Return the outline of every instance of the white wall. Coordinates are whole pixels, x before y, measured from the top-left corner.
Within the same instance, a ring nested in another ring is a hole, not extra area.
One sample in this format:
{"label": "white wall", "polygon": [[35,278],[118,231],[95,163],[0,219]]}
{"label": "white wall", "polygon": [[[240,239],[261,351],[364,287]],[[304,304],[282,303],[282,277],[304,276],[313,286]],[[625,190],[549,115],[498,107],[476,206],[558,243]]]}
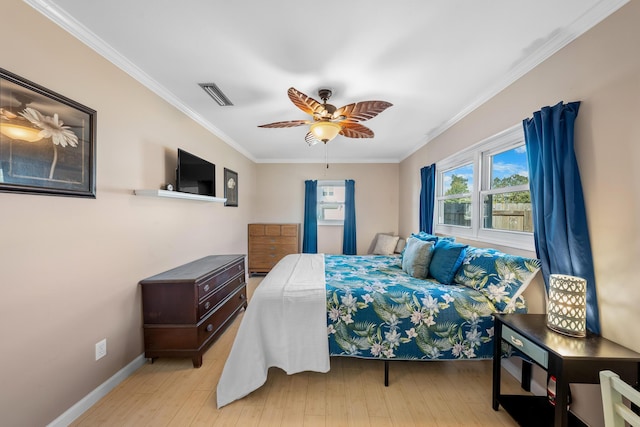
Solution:
{"label": "white wall", "polygon": [[[246,253],[246,227],[252,211],[253,199],[254,166],[251,162],[21,1],[2,2],[2,33],[12,35],[2,49],[1,67],[97,110],[97,199],[0,193],[0,336],[3,340],[0,355],[0,426],[45,426],[143,352],[140,292],[138,283],[141,279],[207,255],[219,253]],[[240,177],[239,208],[230,208],[217,203],[159,199],[134,196],[133,189],[157,188],[173,179],[178,146],[217,164],[217,195],[223,195],[222,176],[224,166],[237,171]],[[99,361],[94,360],[95,343],[104,338],[108,340],[108,355]]]}
{"label": "white wall", "polygon": [[582,179],[593,251],[603,336],[640,352],[640,329],[627,327],[639,322],[640,287],[636,286],[636,265],[640,255],[640,173],[636,163],[640,157],[640,131],[638,119],[640,115],[640,55],[636,54],[640,39],[640,2],[631,2],[580,37],[401,163],[401,203],[400,232],[405,233],[417,225],[418,200],[413,195],[419,186],[418,168],[437,161],[520,122],[545,105],[553,105],[560,101],[582,101],[576,124],[575,147]]}
{"label": "white wall", "polygon": [[[257,164],[256,197],[255,204],[260,207],[252,213],[252,222],[293,222],[303,224],[304,212],[304,180],[336,180],[355,179],[357,249],[359,254],[365,254],[377,232],[397,232],[399,211],[398,181],[399,177],[399,164],[330,164],[328,170],[324,164],[265,164]],[[318,226],[318,253],[342,253],[343,226]]]}
{"label": "white wall", "polygon": [[[640,45],[640,2],[630,2],[614,14],[577,39],[401,163],[400,230],[404,234],[418,225],[418,202],[414,195],[419,183],[417,172],[422,166],[436,162],[466,147],[519,123],[543,106],[572,101],[582,101],[576,123],[575,148],[581,173],[592,245],[603,336],[640,353],[640,311],[640,289],[637,278],[637,267],[640,256],[640,169],[637,164],[640,156],[640,56],[637,52]],[[592,406],[599,407],[597,400]]]}

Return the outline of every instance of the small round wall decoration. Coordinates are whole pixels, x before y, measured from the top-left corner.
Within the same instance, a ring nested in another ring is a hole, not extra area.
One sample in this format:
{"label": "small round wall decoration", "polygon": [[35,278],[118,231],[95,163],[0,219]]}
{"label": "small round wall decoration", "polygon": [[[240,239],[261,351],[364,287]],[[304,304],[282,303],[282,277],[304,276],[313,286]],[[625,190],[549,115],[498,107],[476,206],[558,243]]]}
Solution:
{"label": "small round wall decoration", "polygon": [[225,206],[238,207],[238,174],[230,169],[224,168],[224,196],[226,199]]}

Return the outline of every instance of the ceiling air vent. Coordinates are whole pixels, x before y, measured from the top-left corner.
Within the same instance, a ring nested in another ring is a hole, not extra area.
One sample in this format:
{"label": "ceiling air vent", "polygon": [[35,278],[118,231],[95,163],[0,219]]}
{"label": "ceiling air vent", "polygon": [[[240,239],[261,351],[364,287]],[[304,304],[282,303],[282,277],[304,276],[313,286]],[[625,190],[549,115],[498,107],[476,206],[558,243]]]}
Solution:
{"label": "ceiling air vent", "polygon": [[227,97],[218,87],[215,83],[200,83],[199,85],[221,106],[232,106],[233,104]]}

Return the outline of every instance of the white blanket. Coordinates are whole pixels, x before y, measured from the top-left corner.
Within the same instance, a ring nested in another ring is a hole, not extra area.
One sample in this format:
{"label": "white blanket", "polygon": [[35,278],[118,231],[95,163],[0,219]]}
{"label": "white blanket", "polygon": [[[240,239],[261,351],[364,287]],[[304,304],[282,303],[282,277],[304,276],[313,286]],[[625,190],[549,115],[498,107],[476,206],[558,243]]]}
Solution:
{"label": "white blanket", "polygon": [[243,318],[217,387],[217,404],[219,408],[245,396],[262,386],[266,382],[268,367],[279,367],[289,374],[305,371],[328,372],[330,367],[327,335],[324,254],[295,254],[286,256],[274,267],[258,286],[253,295]]}

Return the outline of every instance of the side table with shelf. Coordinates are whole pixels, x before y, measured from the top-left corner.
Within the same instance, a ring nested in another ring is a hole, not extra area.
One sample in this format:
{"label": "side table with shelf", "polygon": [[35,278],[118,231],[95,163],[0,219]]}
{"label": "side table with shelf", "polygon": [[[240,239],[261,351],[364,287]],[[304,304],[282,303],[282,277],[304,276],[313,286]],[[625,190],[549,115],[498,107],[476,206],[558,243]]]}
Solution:
{"label": "side table with shelf", "polygon": [[[500,405],[522,426],[554,426],[585,425],[568,410],[569,383],[599,383],[599,372],[606,369],[614,371],[625,381],[633,385],[639,384],[639,374],[640,354],[597,335],[588,334],[586,338],[576,338],[562,335],[546,327],[546,314],[496,314],[494,328],[493,391],[492,405],[494,410],[498,410]],[[523,389],[527,387],[526,381],[530,380],[530,364],[534,363],[556,377],[556,403],[553,407],[545,396],[521,395],[504,395],[500,393],[501,369],[501,341],[509,343],[530,358],[532,362],[523,361]]]}

